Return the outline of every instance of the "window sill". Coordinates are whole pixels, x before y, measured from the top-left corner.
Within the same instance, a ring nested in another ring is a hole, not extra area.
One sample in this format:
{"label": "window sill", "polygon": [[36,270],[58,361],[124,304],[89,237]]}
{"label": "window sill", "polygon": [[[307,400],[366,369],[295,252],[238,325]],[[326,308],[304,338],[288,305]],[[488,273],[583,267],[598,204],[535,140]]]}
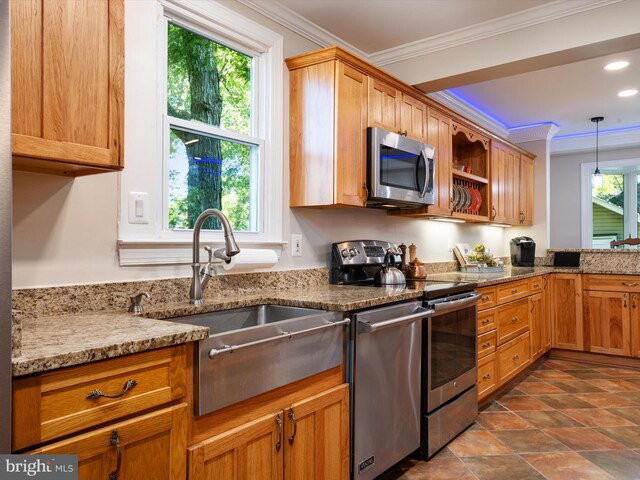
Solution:
{"label": "window sill", "polygon": [[[179,265],[192,263],[192,242],[184,240],[118,240],[119,266]],[[280,260],[283,248],[289,243],[278,241],[257,241],[253,242],[239,242],[240,248],[273,249]],[[201,240],[201,259],[206,259],[205,245],[215,248],[224,247],[224,241],[209,242]]]}

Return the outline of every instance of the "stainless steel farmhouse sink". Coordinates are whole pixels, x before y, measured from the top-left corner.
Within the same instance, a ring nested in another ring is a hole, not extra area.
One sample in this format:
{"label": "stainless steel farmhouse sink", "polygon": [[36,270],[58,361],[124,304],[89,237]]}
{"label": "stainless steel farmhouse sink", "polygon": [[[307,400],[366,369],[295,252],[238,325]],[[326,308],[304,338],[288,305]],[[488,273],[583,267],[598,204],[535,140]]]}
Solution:
{"label": "stainless steel farmhouse sink", "polygon": [[202,415],[340,365],[343,359],[344,325],[349,324],[349,319],[343,319],[343,313],[306,308],[272,305],[259,305],[248,307],[167,319],[176,322],[209,327],[210,337],[199,342],[197,355],[196,414]]}

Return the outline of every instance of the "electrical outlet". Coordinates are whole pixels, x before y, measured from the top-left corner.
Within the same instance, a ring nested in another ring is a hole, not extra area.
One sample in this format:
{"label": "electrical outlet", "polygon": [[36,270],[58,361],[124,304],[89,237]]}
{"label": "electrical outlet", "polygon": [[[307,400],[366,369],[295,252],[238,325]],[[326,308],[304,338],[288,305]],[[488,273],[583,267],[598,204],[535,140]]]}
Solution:
{"label": "electrical outlet", "polygon": [[291,256],[293,257],[298,256],[302,256],[302,235],[298,234],[292,234],[291,247]]}

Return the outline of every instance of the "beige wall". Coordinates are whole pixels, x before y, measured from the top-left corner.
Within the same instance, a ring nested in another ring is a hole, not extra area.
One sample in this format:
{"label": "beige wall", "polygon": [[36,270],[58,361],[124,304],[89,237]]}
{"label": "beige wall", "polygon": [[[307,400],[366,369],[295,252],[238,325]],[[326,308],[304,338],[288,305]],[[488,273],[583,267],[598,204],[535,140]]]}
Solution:
{"label": "beige wall", "polygon": [[[135,267],[120,267],[117,252],[119,197],[119,173],[109,173],[72,179],[40,174],[14,172],[13,288],[109,282],[182,276],[190,276],[189,266]],[[285,195],[283,236],[287,241],[292,233],[302,233],[304,256],[291,258],[286,249],[277,268],[282,269],[327,266],[330,242],[359,238],[369,238],[417,244],[419,257],[426,261],[449,261],[455,259],[448,248],[450,242],[485,243],[497,255],[505,255],[505,232],[501,228],[387,217],[384,211],[358,209],[330,210],[288,209],[288,194]],[[225,3],[284,36],[285,57],[318,48],[314,44],[234,2]],[[284,172],[288,172],[288,120],[285,120],[284,136],[285,150]],[[131,132],[137,132],[141,126],[127,125],[125,135],[129,141],[135,141]],[[126,16],[126,28],[135,28],[135,20]],[[135,158],[125,157],[125,167],[135,162]],[[288,111],[288,92],[285,97],[285,119]],[[284,91],[289,92],[286,73]],[[288,177],[284,187],[288,190]]]}

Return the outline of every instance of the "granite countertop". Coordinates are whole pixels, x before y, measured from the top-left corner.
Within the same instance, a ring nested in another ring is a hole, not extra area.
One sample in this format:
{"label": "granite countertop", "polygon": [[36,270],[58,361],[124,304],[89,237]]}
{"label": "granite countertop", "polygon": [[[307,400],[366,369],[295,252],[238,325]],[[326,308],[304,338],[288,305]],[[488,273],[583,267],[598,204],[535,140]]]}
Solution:
{"label": "granite countertop", "polygon": [[581,273],[581,269],[571,268],[543,267],[517,267],[505,266],[504,271],[495,273],[473,273],[453,272],[429,275],[426,280],[443,281],[457,281],[477,283],[478,287],[489,286],[542,275],[546,273],[561,272],[568,272]]}
{"label": "granite countertop", "polygon": [[196,307],[184,302],[162,304],[148,309],[140,317],[126,312],[107,312],[28,318],[22,319],[22,342],[20,355],[12,358],[13,375],[18,376],[36,373],[144,351],[152,349],[200,340],[208,337],[209,328],[173,322],[165,320],[175,317],[248,306],[266,303],[324,309],[334,311],[350,311],[400,301],[419,298],[423,292],[404,288],[383,288],[324,285],[319,287],[282,290],[267,290],[254,294],[233,294],[217,297],[207,297],[203,306]]}

